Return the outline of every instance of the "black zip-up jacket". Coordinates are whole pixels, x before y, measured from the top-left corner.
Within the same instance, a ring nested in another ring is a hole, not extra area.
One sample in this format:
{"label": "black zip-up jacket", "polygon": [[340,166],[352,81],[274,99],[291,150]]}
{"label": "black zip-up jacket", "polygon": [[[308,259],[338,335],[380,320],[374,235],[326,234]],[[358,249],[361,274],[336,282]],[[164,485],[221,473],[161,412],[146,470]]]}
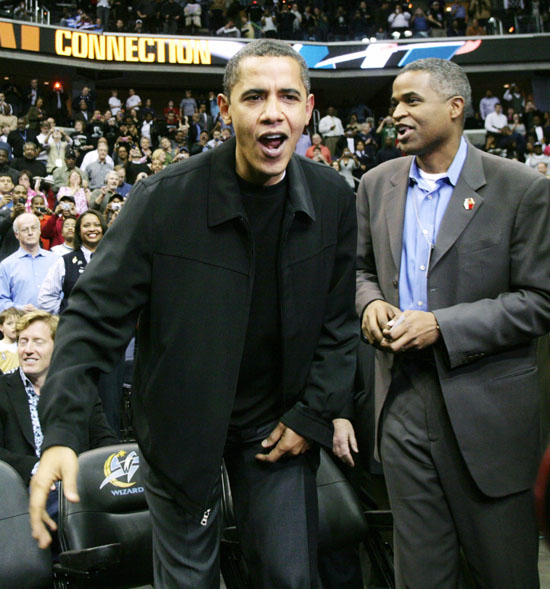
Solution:
{"label": "black zip-up jacket", "polygon": [[[233,403],[246,333],[254,271],[253,249],[235,171],[235,140],[222,145],[139,182],[74,289],[60,323],[49,377],[41,393],[40,414],[45,434],[43,449],[59,444],[76,448],[95,394],[96,371],[108,372],[123,352],[137,322],[139,348],[134,377],[134,411],[136,435],[147,462],[179,502],[196,511],[200,519],[209,505],[210,493],[218,475]],[[280,420],[303,437],[331,446],[331,421],[347,403],[353,384],[358,322],[354,307],[355,285],[356,215],[353,194],[342,178],[331,168],[294,155],[287,168],[289,191],[282,228],[279,270],[284,410]]]}

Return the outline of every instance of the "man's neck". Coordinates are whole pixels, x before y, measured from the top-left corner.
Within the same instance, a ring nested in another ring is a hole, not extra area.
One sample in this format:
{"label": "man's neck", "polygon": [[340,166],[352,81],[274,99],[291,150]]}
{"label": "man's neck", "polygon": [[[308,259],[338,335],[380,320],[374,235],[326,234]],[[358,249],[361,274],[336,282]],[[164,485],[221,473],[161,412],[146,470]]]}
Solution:
{"label": "man's neck", "polygon": [[46,379],[47,374],[29,375],[25,374],[25,377],[32,383],[35,393],[39,396],[42,387]]}
{"label": "man's neck", "polygon": [[25,245],[21,245],[21,249],[33,257],[34,257],[39,253],[40,249],[40,245],[38,243],[36,246],[30,247]]}
{"label": "man's neck", "polygon": [[447,172],[453,161],[457,153],[460,146],[460,136],[455,140],[447,142],[444,146],[429,153],[415,156],[418,167],[426,173],[435,174]]}

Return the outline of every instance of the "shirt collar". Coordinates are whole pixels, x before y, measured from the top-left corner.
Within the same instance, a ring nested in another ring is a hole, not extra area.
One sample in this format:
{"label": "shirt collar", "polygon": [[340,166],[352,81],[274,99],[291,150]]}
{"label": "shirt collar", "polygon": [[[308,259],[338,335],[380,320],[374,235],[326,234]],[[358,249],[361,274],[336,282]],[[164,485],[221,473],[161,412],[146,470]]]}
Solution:
{"label": "shirt collar", "polygon": [[30,380],[28,378],[23,371],[23,370],[20,366],[19,369],[19,373],[23,383],[25,389],[27,393],[28,394],[37,395],[34,386]]}
{"label": "shirt collar", "polygon": [[[447,175],[446,177],[449,183],[455,187],[467,157],[468,145],[464,137],[461,137],[459,148],[452,162],[447,171]],[[418,166],[416,162],[416,157],[412,159],[412,160],[409,172],[409,183],[418,184],[421,178]]]}
{"label": "shirt collar", "polygon": [[[28,256],[29,257],[33,257],[31,254],[26,251],[20,246],[18,250],[14,253],[20,258]],[[40,247],[35,257],[44,256],[45,254],[45,250],[41,248]]]}
{"label": "shirt collar", "polygon": [[90,260],[93,253],[91,250],[83,245],[82,244],[81,249],[88,264]]}

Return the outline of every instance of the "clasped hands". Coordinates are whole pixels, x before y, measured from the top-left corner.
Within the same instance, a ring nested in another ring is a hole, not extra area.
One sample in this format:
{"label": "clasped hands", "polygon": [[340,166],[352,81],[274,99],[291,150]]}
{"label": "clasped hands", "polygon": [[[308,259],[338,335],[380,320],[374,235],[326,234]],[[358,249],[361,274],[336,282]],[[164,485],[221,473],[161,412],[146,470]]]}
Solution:
{"label": "clasped hands", "polygon": [[[363,314],[362,331],[369,343],[383,350],[395,353],[411,350],[420,350],[434,344],[440,337],[439,326],[433,313],[429,312],[407,310],[403,312],[396,307],[382,300],[375,300],[368,305]],[[396,324],[402,315],[403,319],[400,323]]]}

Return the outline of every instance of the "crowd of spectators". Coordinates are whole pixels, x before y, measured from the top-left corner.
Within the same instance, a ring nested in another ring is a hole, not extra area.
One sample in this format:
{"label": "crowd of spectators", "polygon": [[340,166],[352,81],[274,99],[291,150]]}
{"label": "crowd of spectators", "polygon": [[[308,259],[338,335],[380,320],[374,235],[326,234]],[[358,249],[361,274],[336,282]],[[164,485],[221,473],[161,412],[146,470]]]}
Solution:
{"label": "crowd of spectators", "polygon": [[[200,35],[253,38],[270,37],[292,40],[319,41],[343,41],[367,38],[383,39],[401,36],[411,37],[476,36],[498,32],[490,18],[495,16],[511,23],[515,16],[531,17],[538,20],[542,30],[549,30],[549,0],[532,1],[526,0],[505,0],[504,9],[495,10],[492,0],[472,0],[468,2],[433,0],[419,6],[408,3],[367,0],[323,0],[291,2],[266,0],[247,0],[228,2],[221,0],[142,0],[134,4],[123,0],[98,0],[94,3],[80,2],[72,8],[65,6],[58,24],[81,29],[110,32]],[[14,13],[14,18],[21,20],[31,18],[21,5]],[[510,33],[517,32],[514,27],[505,26],[504,32]]]}

